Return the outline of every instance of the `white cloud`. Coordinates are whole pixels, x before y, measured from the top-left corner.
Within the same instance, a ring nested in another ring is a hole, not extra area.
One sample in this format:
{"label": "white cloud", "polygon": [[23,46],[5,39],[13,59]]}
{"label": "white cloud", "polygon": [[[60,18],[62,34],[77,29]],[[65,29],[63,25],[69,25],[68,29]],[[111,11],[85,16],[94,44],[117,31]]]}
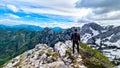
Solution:
{"label": "white cloud", "polygon": [[56,27],[67,28],[76,27],[80,27],[84,24],[86,23],[83,23],[79,24],[81,23],[69,22],[65,23],[67,22],[50,22],[52,23],[44,22],[40,22],[42,23],[36,22],[31,22],[18,20],[6,19],[2,19],[1,21],[0,19],[0,24],[5,24],[6,26],[6,24],[11,26],[14,25],[25,24],[38,26],[43,27]]}
{"label": "white cloud", "polygon": [[98,14],[93,14],[88,17],[88,19],[96,20],[100,21],[109,20],[119,20],[120,18],[120,11],[111,11],[113,12],[109,12],[104,14],[100,14],[96,15]]}
{"label": "white cloud", "polygon": [[91,9],[79,9],[75,7],[76,4],[75,3],[79,0],[70,0],[72,1],[66,0],[51,0],[53,1],[49,0],[36,0],[38,1],[34,0],[20,0],[14,1],[16,0],[13,0],[9,1],[4,1],[4,2],[12,4],[13,5],[7,5],[13,8],[14,5],[14,10],[16,8],[17,9],[15,6],[19,7],[19,10],[22,10],[27,13],[31,13],[42,14],[50,14],[63,16],[67,16],[72,18],[72,20],[73,18],[75,22],[79,19],[88,15],[91,11]]}
{"label": "white cloud", "polygon": [[20,17],[16,15],[12,14],[7,14],[5,15],[9,18],[19,19]]}
{"label": "white cloud", "polygon": [[9,8],[11,11],[15,12],[18,12],[19,10],[17,7],[11,4],[8,4],[6,5],[8,9]]}
{"label": "white cloud", "polygon": [[18,20],[6,19],[0,19],[0,24],[9,25],[13,25],[24,24],[28,24],[22,21]]}
{"label": "white cloud", "polygon": [[103,26],[113,25],[116,26],[120,26],[120,20],[104,20],[100,21],[96,21],[97,23]]}
{"label": "white cloud", "polygon": [[30,4],[34,6],[42,6],[52,8],[60,9],[64,8],[62,9],[67,8],[74,8],[75,4],[78,0],[70,0],[72,1],[66,0],[51,0],[53,1],[49,0],[36,0],[38,1],[32,0],[18,0],[21,2],[25,2]]}
{"label": "white cloud", "polygon": [[43,9],[39,8],[31,8],[27,7],[23,7],[19,9],[23,10],[25,13],[30,13],[43,14],[48,14],[57,15],[69,17],[74,18],[72,19],[77,20],[88,15],[90,12],[91,14],[91,10],[89,9],[72,9],[72,11],[71,12],[67,12],[61,11],[51,9],[41,8]]}
{"label": "white cloud", "polygon": [[1,3],[0,2],[0,6],[5,6],[5,4]]}
{"label": "white cloud", "polygon": [[[0,24],[4,24],[7,25],[5,24],[10,25],[14,25],[25,24],[38,26],[43,27],[59,27],[64,28],[77,27],[81,27],[86,23],[82,23],[68,22],[69,23],[61,22],[54,22],[50,23],[46,22],[38,23],[40,22],[29,22],[28,24],[28,21],[15,20],[7,19],[2,19],[1,21],[0,19]],[[109,22],[109,24],[110,25],[112,25],[119,26],[120,24],[119,25],[120,20],[115,21],[107,20],[109,21],[105,21],[97,22],[97,23],[103,26],[107,26],[108,24],[108,23],[105,22]]]}
{"label": "white cloud", "polygon": [[79,24],[81,23],[69,22],[67,23],[63,22],[57,22],[49,23],[45,22],[47,23],[38,23],[34,25],[38,25],[44,27],[58,27],[65,28],[78,27],[82,27],[84,23]]}
{"label": "white cloud", "polygon": [[101,22],[102,26],[104,24],[111,25],[109,24],[115,25],[113,24],[117,25],[115,24],[120,25],[119,23],[120,21],[120,3],[119,5],[120,1],[119,0],[115,1],[116,0],[91,0],[93,1],[87,0],[80,0],[76,3],[76,7],[81,9],[82,8],[88,9],[87,8],[91,9],[92,12],[86,16],[87,19],[99,22]]}
{"label": "white cloud", "polygon": [[[83,0],[79,0],[79,3],[84,1],[85,2],[80,4],[83,4],[82,7],[78,8],[75,7],[78,0],[12,0],[8,1],[6,0],[2,0],[2,2],[0,4],[4,5],[2,3],[6,4],[8,8],[14,12],[24,12],[30,14],[34,13],[37,14],[56,15],[68,17],[70,19],[74,20],[74,23],[73,24],[67,23],[66,22],[61,24],[61,23],[57,22],[59,23],[52,21],[55,23],[47,23],[45,22],[44,24],[38,23],[36,25],[38,24],[42,26],[42,25],[47,26],[46,24],[51,24],[48,26],[53,27],[52,25],[56,25],[55,26],[59,25],[60,27],[64,26],[62,27],[68,27],[66,26],[71,27],[72,25],[76,26],[75,25],[77,26],[78,25],[79,27],[79,24],[76,25],[75,21],[76,22],[83,22],[85,21],[81,19],[84,19],[88,21],[89,20],[93,21],[102,22],[105,24],[111,24],[110,21],[110,19],[112,23],[115,22],[117,24],[118,24],[120,17],[120,11],[113,11],[114,10],[119,10],[119,8],[117,6],[119,6],[119,3],[116,2],[118,2],[120,1],[114,2],[116,1],[110,0],[111,1],[103,0],[99,1],[95,0],[93,1],[95,2],[86,0],[85,1]],[[12,18],[19,18],[18,16],[10,15],[8,16]],[[101,8],[102,10],[104,6],[104,8],[110,8],[105,10],[106,11],[101,10]],[[24,23],[28,23],[27,22],[20,20]],[[99,13],[103,13],[101,14],[97,14],[97,10],[98,12]],[[112,3],[118,3],[116,4],[112,4]],[[12,22],[16,22],[18,21],[14,21]],[[110,2],[111,4],[111,5],[109,4]],[[28,16],[27,16],[25,17],[30,17]],[[30,23],[33,24],[33,22]],[[99,8],[100,6],[100,10]],[[109,9],[111,8],[111,10]],[[112,21],[113,19],[114,21]],[[30,24],[29,22],[28,24]],[[88,2],[90,3],[87,3]],[[115,7],[116,6],[116,9]],[[109,11],[110,10],[110,13]]]}

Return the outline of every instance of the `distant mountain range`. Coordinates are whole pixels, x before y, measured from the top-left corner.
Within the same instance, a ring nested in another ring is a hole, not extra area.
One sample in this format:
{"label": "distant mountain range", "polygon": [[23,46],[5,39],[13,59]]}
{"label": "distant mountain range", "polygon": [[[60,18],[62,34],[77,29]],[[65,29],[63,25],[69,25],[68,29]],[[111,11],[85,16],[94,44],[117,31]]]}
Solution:
{"label": "distant mountain range", "polygon": [[[32,25],[21,24],[23,25],[16,25],[12,26],[4,25],[0,25],[0,29],[7,30],[11,30],[15,31],[23,29],[25,30],[32,31],[41,31],[45,28],[41,27]],[[61,27],[55,27],[50,29],[53,29],[51,30],[58,32],[64,29],[60,28]],[[47,27],[46,26],[46,28],[47,28]]]}
{"label": "distant mountain range", "polygon": [[106,26],[102,26],[98,24],[94,23],[89,23],[84,25],[80,28],[81,27],[74,27],[67,29],[63,29],[58,27],[54,28],[42,28],[37,26],[25,25],[10,26],[8,26],[0,25],[0,66],[8,60],[22,53],[27,50],[34,48],[36,44],[40,43],[47,44],[49,46],[54,47],[54,44],[58,42],[59,41],[63,42],[67,40],[70,40],[71,36],[71,33],[75,31],[73,30],[76,28],[78,29],[80,33],[81,39],[82,42],[87,44],[92,47],[99,50],[102,53],[108,57],[114,64],[119,65],[120,63],[120,26],[116,26],[116,27],[112,25]]}

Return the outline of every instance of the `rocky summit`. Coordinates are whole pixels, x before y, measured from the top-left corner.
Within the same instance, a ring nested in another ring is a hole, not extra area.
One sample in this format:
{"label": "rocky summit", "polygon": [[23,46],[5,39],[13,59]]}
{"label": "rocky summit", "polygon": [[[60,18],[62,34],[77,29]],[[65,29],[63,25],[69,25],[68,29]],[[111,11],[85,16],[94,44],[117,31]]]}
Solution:
{"label": "rocky summit", "polygon": [[[5,64],[4,64],[3,68],[113,68],[113,67],[108,61],[106,62],[104,58],[103,56],[101,60],[101,54],[95,52],[93,48],[93,53],[92,50],[88,49],[84,47],[86,45],[80,44],[81,45],[80,52],[82,53],[78,54],[76,50],[75,54],[72,54],[72,43],[69,39],[68,41],[64,42],[65,43],[61,42],[56,43],[54,47],[51,47],[46,44],[39,44],[35,46],[36,47],[32,49],[28,51],[27,51],[20,55],[14,58]],[[98,54],[99,56],[99,57],[97,56]]]}
{"label": "rocky summit", "polygon": [[[68,49],[71,49],[71,41],[67,41],[64,43],[60,42],[56,43],[54,48],[50,47],[45,44],[40,44],[36,45],[36,47],[35,48],[24,53],[16,57],[10,61],[6,64],[5,65],[3,68],[72,68],[76,67],[81,68],[85,68],[87,67],[82,64],[82,60],[81,56],[76,54],[75,56],[78,56],[76,57],[77,61],[76,62],[78,63],[74,64],[71,58],[70,57],[69,53],[70,53]],[[66,51],[68,51],[68,56],[66,52]],[[76,64],[79,63],[81,64]],[[72,56],[72,53],[71,54]]]}

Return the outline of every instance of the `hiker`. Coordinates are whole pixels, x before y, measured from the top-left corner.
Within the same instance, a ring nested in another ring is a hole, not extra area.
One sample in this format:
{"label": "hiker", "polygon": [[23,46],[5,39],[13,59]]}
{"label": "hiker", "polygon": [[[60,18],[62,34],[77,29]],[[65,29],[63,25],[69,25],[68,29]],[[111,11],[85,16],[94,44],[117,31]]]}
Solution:
{"label": "hiker", "polygon": [[79,51],[79,47],[80,35],[77,30],[78,29],[75,29],[71,36],[71,39],[73,43],[73,55],[75,51],[75,43],[77,46],[77,52],[80,53]]}

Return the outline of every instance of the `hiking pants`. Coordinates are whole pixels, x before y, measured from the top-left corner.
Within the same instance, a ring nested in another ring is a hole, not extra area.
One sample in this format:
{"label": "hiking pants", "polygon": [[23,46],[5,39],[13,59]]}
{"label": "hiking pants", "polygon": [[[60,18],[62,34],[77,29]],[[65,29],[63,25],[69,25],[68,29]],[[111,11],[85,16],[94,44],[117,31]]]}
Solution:
{"label": "hiking pants", "polygon": [[75,43],[77,46],[77,52],[80,53],[79,50],[79,42],[77,41],[73,41],[73,55],[75,51]]}

